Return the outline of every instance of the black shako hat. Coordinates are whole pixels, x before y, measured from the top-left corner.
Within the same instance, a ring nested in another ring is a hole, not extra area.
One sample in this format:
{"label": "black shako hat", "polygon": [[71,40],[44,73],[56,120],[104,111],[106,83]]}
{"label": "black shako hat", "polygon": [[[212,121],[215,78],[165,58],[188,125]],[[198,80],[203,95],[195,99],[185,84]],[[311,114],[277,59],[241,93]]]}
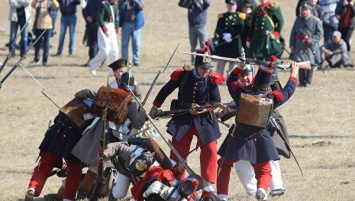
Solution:
{"label": "black shako hat", "polygon": [[276,61],[276,57],[275,56],[271,56],[269,66],[260,65],[258,71],[255,76],[253,86],[259,88],[264,87],[268,87],[271,83],[273,81],[272,76],[274,69],[273,70],[274,65],[274,61]]}
{"label": "black shako hat", "polygon": [[197,67],[207,68],[211,68],[215,67],[211,64],[211,58],[207,57],[208,53],[209,55],[209,49],[210,43],[211,42],[207,41],[205,43],[205,49],[196,50],[196,53],[202,54],[206,54],[206,56],[204,56],[196,55],[195,60],[194,66]]}
{"label": "black shako hat", "polygon": [[112,68],[113,72],[114,71],[119,68],[124,67],[126,67],[128,62],[128,60],[124,58],[120,58],[122,59],[119,59],[110,64],[108,67]]}
{"label": "black shako hat", "polygon": [[272,80],[272,77],[273,69],[262,66],[259,66],[258,72],[256,74],[254,80],[253,86],[258,88],[265,87],[269,86]]}

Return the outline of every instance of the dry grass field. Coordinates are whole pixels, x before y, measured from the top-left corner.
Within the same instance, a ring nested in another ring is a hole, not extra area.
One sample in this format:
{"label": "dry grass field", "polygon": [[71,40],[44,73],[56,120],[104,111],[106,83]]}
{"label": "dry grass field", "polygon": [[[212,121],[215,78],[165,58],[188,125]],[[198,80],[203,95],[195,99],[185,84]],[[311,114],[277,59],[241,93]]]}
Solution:
{"label": "dry grass field", "polygon": [[[281,166],[286,193],[282,197],[270,198],[268,200],[307,201],[346,201],[355,200],[355,124],[355,88],[355,72],[353,67],[328,71],[324,74],[318,71],[314,73],[312,88],[298,88],[295,94],[288,103],[279,108],[286,121],[290,137],[290,144],[302,168],[304,175],[302,176],[293,159],[281,159]],[[0,91],[0,200],[23,200],[26,189],[39,152],[38,147],[48,126],[48,122],[57,115],[58,108],[42,94],[43,90],[60,106],[72,99],[75,92],[84,88],[98,89],[102,85],[106,85],[107,67],[98,70],[98,74],[95,78],[90,74],[88,68],[79,66],[88,60],[87,52],[88,48],[81,44],[84,31],[84,21],[78,13],[76,48],[72,57],[68,57],[66,48],[61,57],[50,57],[47,67],[28,65],[34,59],[34,50],[30,51],[23,63],[26,68],[42,85],[42,87],[19,66],[4,83]],[[132,68],[144,96],[158,70],[162,70],[176,46],[180,43],[178,51],[189,51],[187,16],[186,10],[177,6],[177,0],[146,0],[145,14],[146,24],[142,31],[141,66]],[[187,55],[177,53],[165,73],[161,75],[148,100],[147,108],[149,109],[152,101],[158,91],[169,78],[170,73],[176,68],[188,63],[191,58]],[[0,14],[0,27],[8,28],[0,34],[0,61],[4,60],[8,52],[4,45],[8,42],[9,37],[8,4],[6,0],[1,0],[2,10]],[[294,9],[297,0],[277,0],[281,4],[286,24],[283,33],[288,44],[289,33],[295,18]],[[212,36],[217,20],[217,14],[226,11],[224,0],[211,0],[213,5],[209,8],[208,29],[208,35]],[[230,186],[230,200],[255,200],[245,196],[245,192],[233,171]],[[41,196],[35,200],[41,201],[46,194],[56,192],[61,183],[61,178],[54,176],[48,179]],[[52,48],[50,52],[51,56],[56,53],[58,42],[60,18],[60,13],[56,25],[57,33],[51,40]],[[199,168],[198,157],[199,152],[194,152],[189,158],[188,162],[192,168],[198,172]],[[10,60],[0,76],[1,79],[18,60],[18,56]],[[225,85],[221,85],[222,100],[227,103],[231,100]],[[166,137],[170,137],[165,132],[166,118],[155,122]],[[289,72],[280,72],[279,76],[284,84],[288,78]],[[222,124],[221,127],[224,135],[219,140],[220,145],[228,131]],[[158,139],[164,150],[169,153],[168,148],[161,139]],[[169,101],[175,96],[170,96],[162,109],[168,109]],[[68,34],[64,46],[68,47]],[[120,36],[118,42],[120,48]]]}

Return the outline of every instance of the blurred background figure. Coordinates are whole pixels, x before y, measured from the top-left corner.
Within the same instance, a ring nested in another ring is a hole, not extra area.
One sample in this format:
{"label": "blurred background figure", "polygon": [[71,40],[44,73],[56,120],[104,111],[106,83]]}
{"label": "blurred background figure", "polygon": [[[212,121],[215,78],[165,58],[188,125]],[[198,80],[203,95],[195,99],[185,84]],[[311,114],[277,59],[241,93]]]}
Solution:
{"label": "blurred background figure", "polygon": [[[98,68],[106,58],[110,54],[110,64],[118,59],[118,55],[117,34],[119,33],[118,20],[118,7],[117,0],[110,0],[108,1],[102,1],[98,9],[98,13],[97,20],[100,27],[97,32],[98,44],[99,50],[95,57],[89,61],[89,65],[90,69],[90,73],[95,76],[96,74],[96,68]],[[109,69],[109,75],[113,75],[112,69]]]}
{"label": "blurred background figure", "polygon": [[[235,58],[239,57],[241,54],[242,43],[240,37],[243,32],[244,24],[244,20],[246,16],[244,13],[240,13],[236,11],[237,9],[237,0],[225,0],[227,12],[219,14],[217,23],[215,31],[215,34],[218,39],[218,43],[216,46],[216,55],[224,57]],[[216,71],[223,75],[225,67],[228,61],[228,68],[227,72],[229,72],[234,68],[235,64],[233,61],[217,60],[217,64]]]}
{"label": "blurred background figure", "polygon": [[324,13],[323,17],[323,21],[324,39],[324,43],[326,43],[332,41],[332,33],[337,30],[337,29],[339,22],[337,18],[335,17],[335,13],[336,7],[338,3],[341,0],[319,0],[318,2],[319,4],[322,8]]}
{"label": "blurred background figure", "polygon": [[333,32],[333,37],[331,42],[327,42],[326,44],[321,47],[322,56],[328,63],[329,64],[325,67],[328,71],[330,68],[341,67],[347,67],[348,65],[348,56],[346,44],[342,38],[342,34],[338,31],[334,31],[336,32]]}
{"label": "blurred background figure", "polygon": [[[59,4],[57,0],[33,0],[31,4],[32,8],[36,9],[36,11],[34,23],[33,28],[33,32],[36,36],[36,39],[41,36],[35,46],[35,57],[33,61],[30,63],[34,64],[38,64],[39,62],[41,43],[42,45],[42,40],[44,40],[44,44],[42,60],[42,65],[46,67],[47,63],[49,54],[50,39],[52,34],[53,26],[53,22],[52,18],[50,14],[52,9],[55,9],[59,7]],[[46,32],[42,35],[42,34],[43,32]]]}
{"label": "blurred background figure", "polygon": [[[206,25],[207,21],[207,10],[210,5],[210,0],[180,0],[178,4],[181,7],[187,8],[188,10],[188,21],[189,27],[190,51],[192,52],[196,52],[197,45],[198,41],[200,45],[200,49],[205,49],[205,44],[204,44],[207,39]],[[194,64],[195,60],[195,55],[191,55],[191,64]]]}
{"label": "blurred background figure", "polygon": [[56,55],[56,56],[60,56],[62,53],[64,42],[65,37],[67,29],[68,27],[69,29],[69,38],[70,38],[68,54],[69,56],[73,54],[73,52],[75,44],[75,40],[76,34],[75,36],[75,31],[77,20],[77,10],[76,6],[80,4],[82,2],[79,0],[61,0],[63,1],[59,1],[61,15],[61,25],[59,41],[58,49]]}
{"label": "blurred background figure", "polygon": [[[344,0],[338,4],[335,11],[336,17],[339,21],[338,30],[341,34],[343,39],[347,45],[348,57],[349,61],[352,57],[351,52],[351,37],[353,33],[355,25],[355,9],[354,2],[351,0]],[[353,64],[349,64],[347,65],[353,67]]]}
{"label": "blurred background figure", "polygon": [[[321,67],[320,60],[319,43],[322,38],[323,34],[323,30],[321,22],[318,18],[312,15],[313,5],[310,1],[304,1],[301,5],[301,15],[297,17],[294,23],[291,33],[290,37],[291,59],[298,62],[306,61],[310,61],[311,65]],[[308,87],[311,85],[313,73],[313,69],[308,70],[304,69],[299,69],[299,79],[301,87]]]}
{"label": "blurred background figure", "polygon": [[85,33],[87,41],[87,45],[89,48],[88,54],[89,56],[89,61],[85,64],[83,65],[87,66],[90,60],[94,58],[98,52],[98,37],[97,39],[98,27],[99,27],[97,22],[98,10],[100,3],[101,5],[101,0],[88,0],[84,9],[83,10],[83,15],[85,19],[86,25]]}
{"label": "blurred background figure", "polygon": [[[9,0],[10,10],[9,14],[10,26],[10,32],[9,51],[11,51],[14,47],[14,49],[11,55],[13,57],[15,57],[15,40],[17,33],[18,28],[23,29],[21,33],[20,50],[20,56],[22,57],[26,53],[28,46],[28,23],[26,23],[30,17],[31,16],[31,12],[30,1],[32,0]],[[12,44],[14,44],[13,48]]]}
{"label": "blurred background figure", "polygon": [[141,29],[144,25],[144,18],[143,14],[144,4],[144,0],[119,0],[119,7],[120,10],[119,15],[119,25],[121,28],[122,33],[121,40],[122,58],[128,58],[128,47],[131,36],[132,38],[132,43],[133,65],[138,67],[140,63],[140,56],[141,34]]}

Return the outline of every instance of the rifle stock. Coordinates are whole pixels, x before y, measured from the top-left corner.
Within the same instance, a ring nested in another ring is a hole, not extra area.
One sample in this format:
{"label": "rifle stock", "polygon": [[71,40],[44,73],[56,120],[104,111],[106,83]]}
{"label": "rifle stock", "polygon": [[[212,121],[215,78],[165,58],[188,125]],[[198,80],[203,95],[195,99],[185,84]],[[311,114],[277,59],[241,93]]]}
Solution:
{"label": "rifle stock", "polygon": [[299,68],[302,69],[310,70],[311,68],[311,66],[310,61],[306,61],[302,62],[298,62]]}
{"label": "rifle stock", "polygon": [[162,117],[170,115],[178,115],[188,113],[190,110],[201,111],[204,109],[212,109],[210,108],[214,109],[215,108],[211,105],[207,105],[205,106],[200,106],[188,108],[182,109],[173,110],[165,111],[161,111],[161,110],[156,113],[154,117],[155,118]]}
{"label": "rifle stock", "polygon": [[102,133],[100,141],[99,155],[100,157],[98,168],[96,184],[93,192],[90,198],[90,201],[95,201],[98,199],[100,192],[101,185],[104,183],[103,172],[103,153],[105,148],[106,126],[107,118],[106,120],[107,114],[107,108],[109,100],[109,76],[107,79],[107,88],[106,95],[105,106],[103,110],[102,111],[102,115],[101,119],[102,123],[102,129],[101,131]]}

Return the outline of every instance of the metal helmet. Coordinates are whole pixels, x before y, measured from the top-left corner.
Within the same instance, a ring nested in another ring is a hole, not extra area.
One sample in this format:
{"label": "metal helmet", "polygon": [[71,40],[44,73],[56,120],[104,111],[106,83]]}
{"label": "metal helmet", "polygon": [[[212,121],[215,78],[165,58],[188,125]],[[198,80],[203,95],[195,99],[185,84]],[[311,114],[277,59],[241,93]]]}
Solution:
{"label": "metal helmet", "polygon": [[119,86],[118,87],[127,91],[129,91],[130,88],[133,92],[135,80],[134,78],[134,74],[131,72],[126,72],[122,74],[119,82]]}
{"label": "metal helmet", "polygon": [[254,73],[254,70],[253,65],[249,64],[246,64],[244,68],[243,69],[241,74],[245,75],[251,72]]}
{"label": "metal helmet", "polygon": [[137,147],[133,153],[132,152],[129,168],[129,170],[132,175],[137,177],[140,176],[147,171],[147,170],[155,161],[154,153],[151,153],[145,149],[141,147]]}

